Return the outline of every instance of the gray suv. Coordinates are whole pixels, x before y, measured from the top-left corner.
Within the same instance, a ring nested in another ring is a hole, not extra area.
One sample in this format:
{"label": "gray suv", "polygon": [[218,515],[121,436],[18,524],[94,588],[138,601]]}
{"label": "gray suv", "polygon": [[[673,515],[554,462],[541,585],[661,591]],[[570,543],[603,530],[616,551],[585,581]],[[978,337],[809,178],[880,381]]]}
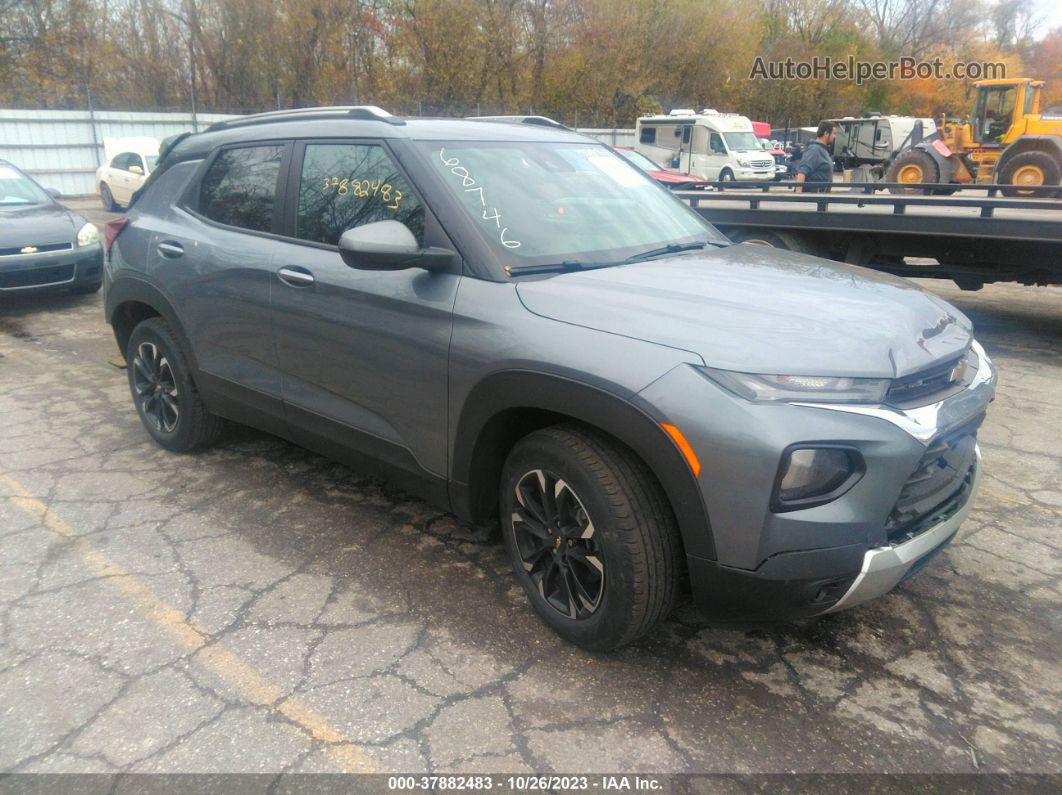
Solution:
{"label": "gray suv", "polygon": [[541,126],[465,120],[402,120],[370,107],[317,109],[240,118],[174,141],[127,215],[107,231],[106,316],[127,359],[132,399],[147,431],[164,448],[183,453],[216,441],[224,418],[252,425],[394,482],[472,522],[497,520],[517,578],[540,617],[560,635],[589,649],[613,649],[646,633],[667,615],[686,582],[702,611],[723,620],[788,619],[837,611],[883,594],[929,561],[955,534],[974,500],[980,474],[975,434],[995,389],[995,372],[962,313],[906,280],[758,245],[733,245],[706,221],[608,148],[574,133]]}

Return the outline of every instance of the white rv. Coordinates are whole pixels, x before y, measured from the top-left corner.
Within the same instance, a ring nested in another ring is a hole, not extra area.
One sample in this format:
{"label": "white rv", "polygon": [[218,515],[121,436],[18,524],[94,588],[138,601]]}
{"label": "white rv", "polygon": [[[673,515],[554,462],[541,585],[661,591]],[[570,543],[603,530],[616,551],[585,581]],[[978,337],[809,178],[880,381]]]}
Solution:
{"label": "white rv", "polygon": [[677,109],[666,115],[651,115],[637,119],[635,149],[670,171],[709,181],[771,181],[775,175],[775,162],[772,156],[761,148],[748,117],[706,109],[698,113],[690,109]]}

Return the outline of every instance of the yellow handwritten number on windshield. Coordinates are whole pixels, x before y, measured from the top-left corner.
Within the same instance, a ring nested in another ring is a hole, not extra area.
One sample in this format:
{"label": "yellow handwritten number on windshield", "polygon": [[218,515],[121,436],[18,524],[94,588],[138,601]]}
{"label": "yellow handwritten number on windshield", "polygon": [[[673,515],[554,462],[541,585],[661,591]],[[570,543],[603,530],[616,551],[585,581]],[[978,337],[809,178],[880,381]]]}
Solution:
{"label": "yellow handwritten number on windshield", "polygon": [[352,195],[359,198],[379,197],[384,203],[387,209],[398,210],[404,194],[392,184],[368,178],[343,178],[323,176],[322,192],[326,193],[331,192],[341,196]]}

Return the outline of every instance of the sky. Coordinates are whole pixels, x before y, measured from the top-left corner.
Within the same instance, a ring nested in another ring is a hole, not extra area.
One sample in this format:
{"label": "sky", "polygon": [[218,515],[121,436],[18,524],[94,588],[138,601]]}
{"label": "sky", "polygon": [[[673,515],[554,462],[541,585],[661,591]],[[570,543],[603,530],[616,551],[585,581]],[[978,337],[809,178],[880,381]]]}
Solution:
{"label": "sky", "polygon": [[1062,3],[1057,0],[1040,0],[1038,6],[1044,18],[1045,22],[1036,38],[1041,38],[1053,30],[1062,27]]}

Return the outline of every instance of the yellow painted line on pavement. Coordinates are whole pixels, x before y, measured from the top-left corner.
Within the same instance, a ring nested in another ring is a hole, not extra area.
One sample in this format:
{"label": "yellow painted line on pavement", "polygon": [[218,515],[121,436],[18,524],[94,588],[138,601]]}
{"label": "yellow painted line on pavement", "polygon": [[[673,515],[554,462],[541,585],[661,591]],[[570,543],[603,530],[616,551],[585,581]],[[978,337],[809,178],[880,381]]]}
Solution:
{"label": "yellow painted line on pavement", "polygon": [[[195,655],[193,659],[218,676],[235,689],[251,704],[272,706],[285,697],[284,690],[260,674],[240,656],[218,644],[209,644],[209,631],[190,620],[182,611],[159,598],[143,581],[99,550],[90,540],[80,537],[75,530],[8,474],[0,473],[0,486],[5,488],[16,507],[39,520],[49,531],[61,538],[90,570],[132,603],[148,620],[166,633],[182,647]],[[347,773],[380,772],[370,757],[307,705],[294,698],[287,698],[274,708],[316,739],[327,744],[326,748]]]}

